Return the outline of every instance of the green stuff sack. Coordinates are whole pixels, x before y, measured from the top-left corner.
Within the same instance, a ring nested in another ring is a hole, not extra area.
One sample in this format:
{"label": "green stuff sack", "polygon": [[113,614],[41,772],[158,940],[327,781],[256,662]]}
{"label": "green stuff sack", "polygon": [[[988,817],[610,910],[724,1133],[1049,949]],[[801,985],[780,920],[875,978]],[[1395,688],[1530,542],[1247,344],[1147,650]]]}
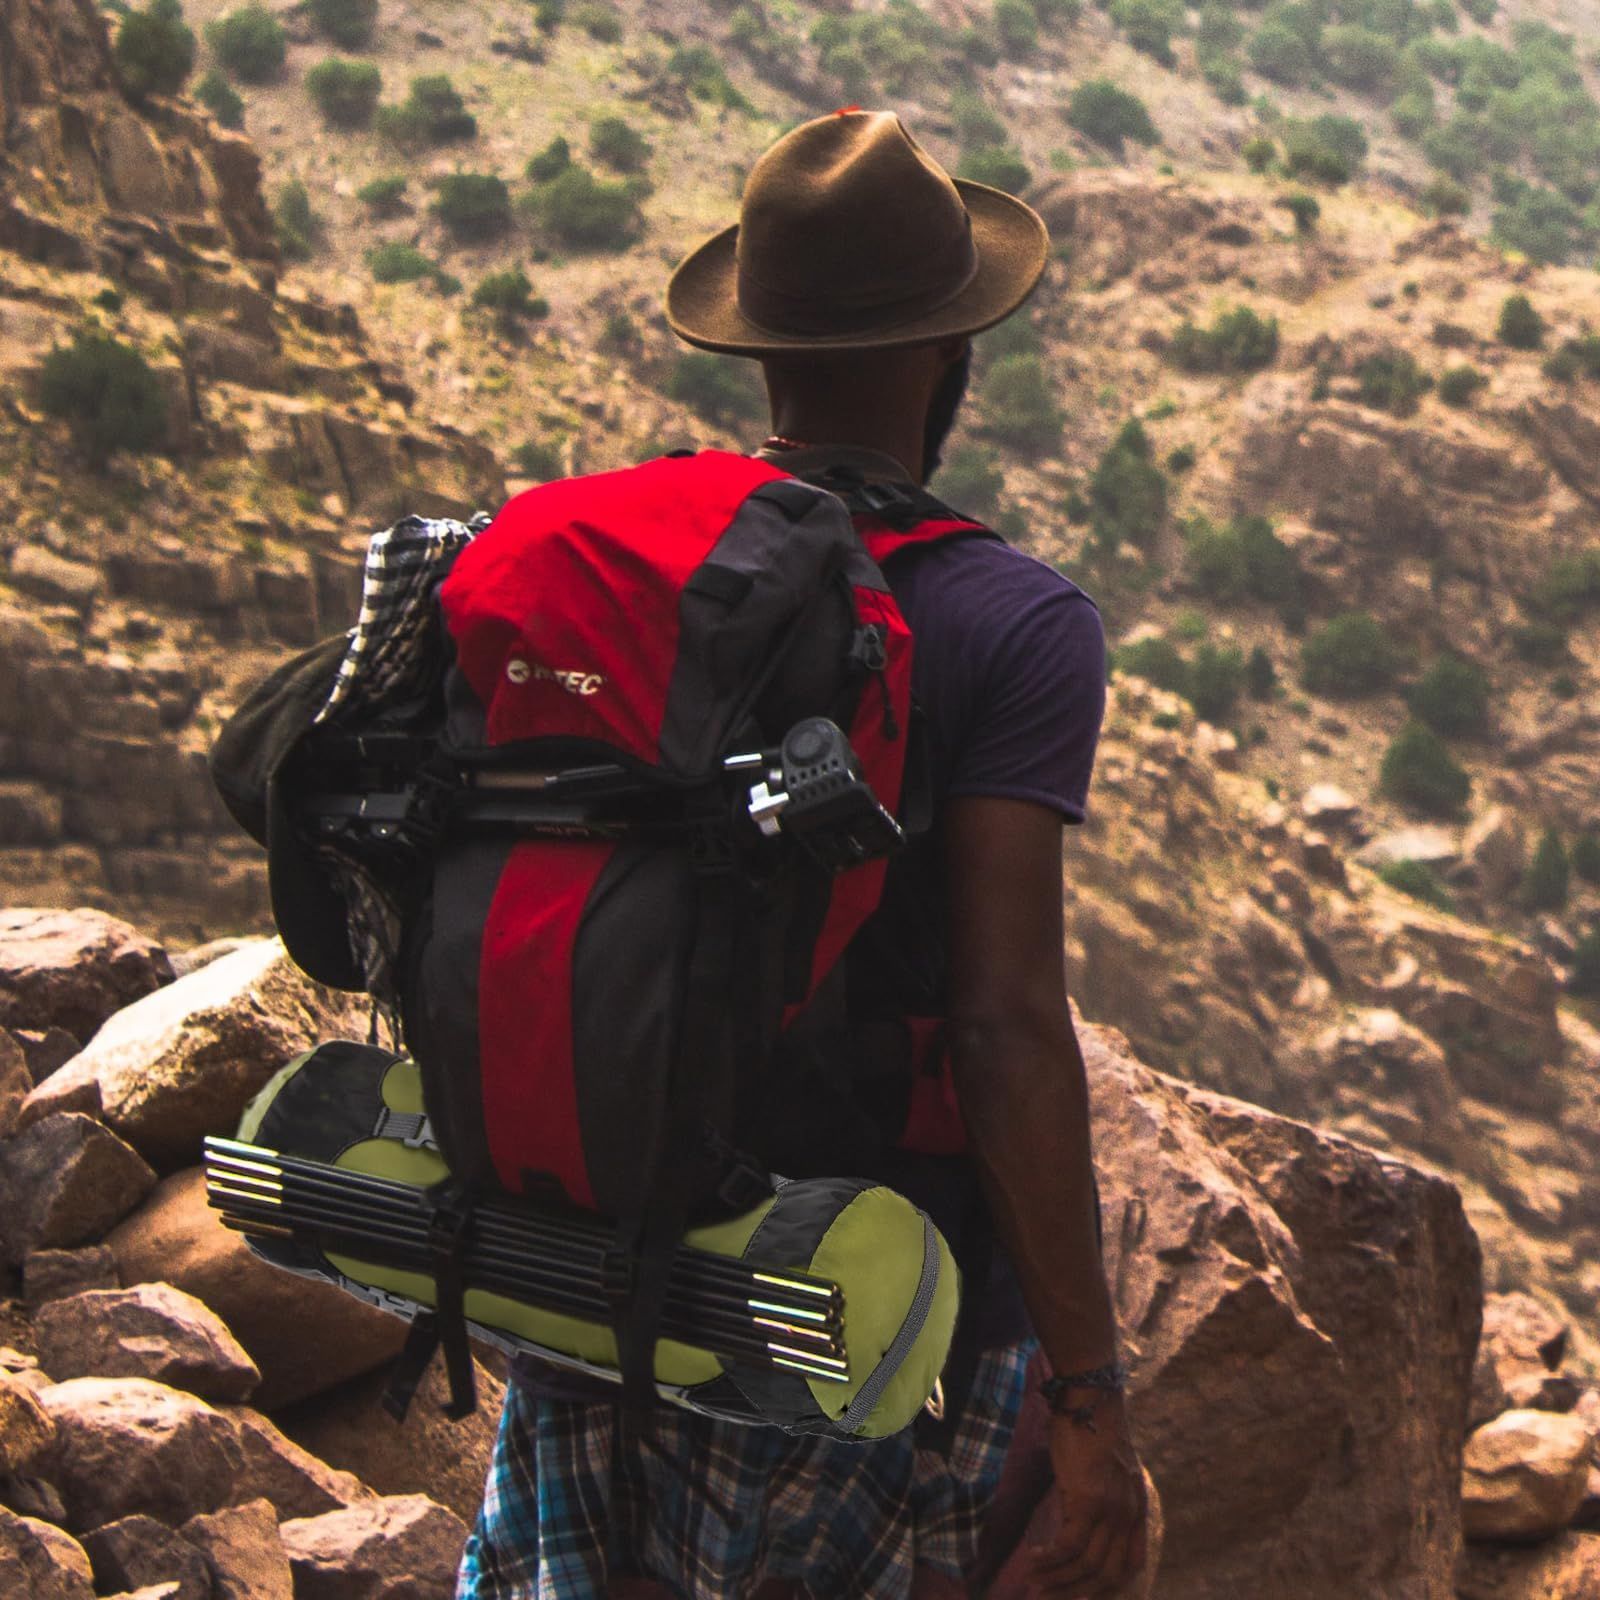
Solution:
{"label": "green stuff sack", "polygon": [[[661,1338],[655,1352],[655,1382],[662,1397],[702,1413],[748,1423],[859,1440],[882,1438],[905,1428],[934,1394],[951,1342],[959,1301],[959,1275],[947,1244],[927,1216],[892,1189],[860,1179],[781,1181],[774,1195],[737,1217],[688,1230],[684,1244],[768,1274],[800,1274],[836,1284],[842,1296],[844,1380],[814,1378],[774,1366],[727,1358],[684,1338]],[[271,1168],[270,1153],[426,1191],[450,1177],[426,1117],[419,1072],[412,1060],[375,1047],[335,1041],[289,1061],[254,1099],[240,1122],[236,1145],[208,1140],[207,1166],[213,1204],[229,1213],[227,1159]],[[564,1314],[473,1285],[469,1274],[464,1297],[464,1315],[474,1335],[513,1354],[522,1352],[621,1383],[610,1323]],[[318,1227],[297,1226],[292,1233],[249,1233],[251,1249],[279,1267],[334,1282],[364,1300],[408,1317],[436,1306],[435,1279],[428,1273],[361,1258],[357,1246]],[[496,1202],[536,1218],[539,1207],[501,1196]],[[259,1147],[255,1158],[238,1145]]]}

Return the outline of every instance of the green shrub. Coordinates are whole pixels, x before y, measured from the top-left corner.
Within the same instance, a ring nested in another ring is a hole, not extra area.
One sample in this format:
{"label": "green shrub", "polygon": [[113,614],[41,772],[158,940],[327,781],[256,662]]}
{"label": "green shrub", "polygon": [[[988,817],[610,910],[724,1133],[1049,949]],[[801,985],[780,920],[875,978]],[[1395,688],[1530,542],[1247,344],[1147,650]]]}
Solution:
{"label": "green shrub", "polygon": [[174,96],[180,91],[193,69],[196,56],[196,35],[185,25],[179,0],[152,0],[147,10],[127,12],[118,25],[113,53],[118,73],[129,94],[139,100],[151,95]]}
{"label": "green shrub", "polygon": [[1027,0],[996,0],[992,15],[1002,55],[1017,59],[1025,59],[1037,50],[1039,42],[1038,19],[1033,7]]}
{"label": "green shrub", "polygon": [[1114,555],[1124,541],[1147,550],[1157,538],[1166,517],[1168,488],[1164,474],[1151,460],[1148,436],[1138,419],[1130,419],[1109,445],[1090,480],[1089,506],[1092,535],[1098,548]]}
{"label": "green shrub", "polygon": [[1359,125],[1352,118],[1332,113],[1325,113],[1307,121],[1293,120],[1286,122],[1283,131],[1285,168],[1289,175],[1337,185],[1347,181],[1362,169],[1367,155],[1367,140]]}
{"label": "green shrub", "polygon": [[1083,81],[1073,92],[1066,114],[1068,124],[1086,137],[1114,151],[1120,151],[1126,140],[1149,146],[1159,142],[1159,135],[1142,101],[1106,78]]}
{"label": "green shrub", "polygon": [[1509,632],[1513,651],[1523,660],[1533,665],[1548,666],[1564,661],[1568,653],[1568,637],[1565,627],[1547,621],[1530,621],[1513,627]]}
{"label": "green shrub", "polygon": [[1570,199],[1554,190],[1539,185],[1527,185],[1492,214],[1490,234],[1493,241],[1504,248],[1518,250],[1537,263],[1558,264],[1569,261],[1581,249],[1592,246],[1600,231]]}
{"label": "green shrub", "polygon": [[284,29],[270,10],[253,1],[215,20],[206,30],[207,42],[224,68],[235,77],[247,83],[267,83],[279,74],[286,58],[286,37]]}
{"label": "green shrub", "polygon": [[383,135],[402,145],[441,144],[471,140],[477,136],[477,123],[448,77],[443,74],[431,74],[413,78],[407,99],[402,104],[380,108],[376,116],[376,126]]}
{"label": "green shrub", "polygon": [[1455,907],[1454,899],[1432,864],[1414,859],[1403,859],[1379,866],[1377,874],[1381,881],[1413,898],[1447,912],[1453,912]]}
{"label": "green shrub", "polygon": [[1580,553],[1560,557],[1553,561],[1536,584],[1530,597],[1531,609],[1538,616],[1563,626],[1574,624],[1587,612],[1600,606],[1600,545]]}
{"label": "green shrub", "polygon": [[1202,49],[1197,54],[1197,62],[1203,78],[1223,103],[1232,106],[1242,106],[1248,103],[1249,96],[1246,89],[1241,66],[1233,56],[1219,52]]}
{"label": "green shrub", "polygon": [[1390,116],[1397,131],[1408,139],[1419,140],[1435,125],[1437,118],[1434,98],[1431,92],[1412,91],[1398,96],[1391,105]]}
{"label": "green shrub", "polygon": [[1251,37],[1246,48],[1252,65],[1261,75],[1278,84],[1293,87],[1304,85],[1312,75],[1314,68],[1313,50],[1298,32],[1278,21],[1267,20]]}
{"label": "green shrub", "polygon": [[938,497],[954,507],[982,519],[992,518],[1000,510],[1004,497],[1005,481],[1003,472],[987,451],[978,445],[966,444],[954,449],[939,470],[933,488]]}
{"label": "green shrub", "polygon": [[211,112],[221,126],[237,130],[244,126],[244,101],[221,71],[212,67],[199,80],[194,90],[195,98]]}
{"label": "green shrub", "polygon": [[1471,780],[1436,734],[1420,722],[1408,721],[1386,750],[1380,768],[1380,788],[1399,803],[1418,812],[1439,817],[1453,817],[1459,813],[1470,795]]}
{"label": "green shrub", "polygon": [[281,188],[273,208],[273,213],[278,244],[285,257],[292,260],[306,260],[312,256],[321,243],[324,230],[322,220],[314,210],[305,183],[292,179]]}
{"label": "green shrub", "polygon": [[1546,329],[1544,319],[1525,294],[1515,292],[1502,302],[1497,325],[1497,339],[1516,349],[1530,350],[1538,348],[1542,345]]}
{"label": "green shrub", "polygon": [[382,82],[379,68],[371,63],[350,61],[340,58],[330,58],[313,67],[306,75],[306,87],[325,121],[331,125],[343,128],[364,127],[372,121],[381,94]]}
{"label": "green shrub", "polygon": [[667,393],[672,400],[688,406],[705,420],[732,428],[759,416],[766,397],[761,384],[754,375],[751,362],[738,358],[701,352],[690,352],[678,356],[669,379]]}
{"label": "green shrub", "polygon": [[1303,192],[1294,192],[1279,199],[1276,203],[1291,213],[1298,234],[1305,235],[1313,232],[1320,217],[1320,204],[1314,196]]}
{"label": "green shrub", "polygon": [[368,252],[366,258],[368,267],[375,281],[381,284],[413,282],[432,275],[438,270],[433,260],[413,246],[398,241],[377,246]]}
{"label": "green shrub", "polygon": [[1198,716],[1218,726],[1225,722],[1235,708],[1245,681],[1245,667],[1242,653],[1236,648],[1219,648],[1208,643],[1199,645],[1189,669],[1189,684],[1187,694]]}
{"label": "green shrub", "polygon": [[1489,383],[1487,375],[1471,365],[1464,364],[1447,369],[1438,379],[1437,391],[1441,402],[1459,408],[1469,406],[1477,392]]}
{"label": "green shrub", "polygon": [[524,319],[541,318],[549,314],[549,304],[543,297],[534,297],[529,279],[520,269],[510,269],[489,274],[480,281],[471,297],[471,306],[494,313],[503,329],[513,331]]}
{"label": "green shrub", "polygon": [[1166,639],[1158,636],[1151,636],[1119,648],[1114,652],[1112,663],[1116,671],[1143,678],[1156,687],[1180,694],[1187,694],[1189,687],[1189,667],[1176,646]]}
{"label": "green shrub", "polygon": [[1469,192],[1462,184],[1449,177],[1439,177],[1430,181],[1421,192],[1419,199],[1424,209],[1435,216],[1464,216],[1470,211],[1471,199]]}
{"label": "green shrub", "polygon": [[1272,363],[1278,348],[1279,330],[1276,318],[1263,318],[1246,305],[1218,314],[1206,330],[1186,320],[1174,333],[1167,353],[1177,366],[1188,372],[1237,372],[1258,370]]}
{"label": "green shrub", "polygon": [[1044,344],[1037,328],[1026,312],[1012,315],[1003,322],[977,336],[974,348],[974,372],[981,375],[996,363],[1008,357],[1025,355],[1043,358]]}
{"label": "green shrub", "polygon": [[535,0],[535,22],[540,31],[547,34],[555,32],[565,17],[565,0]]}
{"label": "green shrub", "polygon": [[1245,670],[1246,686],[1252,698],[1259,701],[1267,701],[1273,698],[1277,687],[1277,675],[1270,653],[1260,644],[1253,647],[1247,660]]}
{"label": "green shrub", "polygon": [[1487,26],[1493,21],[1498,9],[1498,0],[1459,0],[1460,7],[1472,20],[1482,26]]}
{"label": "green shrub", "polygon": [[1459,183],[1465,183],[1483,171],[1488,161],[1482,128],[1471,118],[1458,112],[1449,122],[1428,130],[1421,140],[1423,152],[1428,161]]}
{"label": "green shrub", "polygon": [[1112,0],[1109,13],[1113,23],[1124,31],[1132,48],[1150,56],[1163,65],[1172,66],[1174,59],[1171,43],[1172,35],[1183,30],[1185,22],[1185,10],[1180,0]]}
{"label": "green shrub", "polygon": [[1406,696],[1408,705],[1414,715],[1443,737],[1477,737],[1488,731],[1490,684],[1483,670],[1474,663],[1456,655],[1443,655],[1435,660]]}
{"label": "green shrub", "polygon": [[509,190],[502,179],[493,174],[457,173],[438,179],[436,196],[430,208],[454,239],[463,243],[477,243],[498,237],[509,228],[512,218]]}
{"label": "green shrub", "polygon": [[963,152],[956,173],[963,178],[997,188],[1014,195],[1020,195],[1032,180],[1030,170],[1018,152],[1012,147],[983,146]]}
{"label": "green shrub", "polygon": [[570,163],[555,178],[536,186],[525,202],[536,223],[561,244],[580,250],[615,251],[625,249],[637,239],[644,225],[635,180],[609,182],[597,179],[589,169]]}
{"label": "green shrub", "polygon": [[1065,418],[1041,357],[1030,355],[1012,355],[994,362],[985,372],[981,392],[984,429],[1009,447],[1045,455],[1058,448]]}
{"label": "green shrub", "polygon": [[1519,885],[1519,903],[1529,912],[1557,910],[1566,904],[1569,892],[1570,863],[1561,838],[1555,830],[1547,828],[1542,835]]}
{"label": "green shrub", "polygon": [[370,44],[374,34],[378,12],[378,0],[309,0],[308,10],[312,21],[319,33],[336,45],[347,50],[359,50]]}
{"label": "green shrub", "polygon": [[1171,474],[1180,475],[1192,470],[1197,459],[1195,447],[1191,444],[1184,444],[1175,447],[1169,451],[1165,463],[1166,470]]}
{"label": "green shrub", "polygon": [[1235,11],[1221,0],[1205,0],[1200,9],[1195,36],[1198,50],[1224,52],[1235,50],[1243,41],[1245,31]]}
{"label": "green shrub", "polygon": [[558,176],[571,165],[571,153],[568,141],[563,136],[556,136],[549,145],[529,159],[525,172],[528,179],[535,183],[546,183]]}
{"label": "green shrub", "polygon": [[371,180],[357,191],[357,199],[377,218],[392,218],[402,214],[407,209],[406,198],[407,179],[402,175],[390,175]]}
{"label": "green shrub", "polygon": [[1578,834],[1573,841],[1569,857],[1572,870],[1580,879],[1591,884],[1600,884],[1600,832],[1590,830]]}
{"label": "green shrub", "polygon": [[748,100],[730,81],[719,59],[709,46],[702,45],[680,46],[673,51],[666,65],[667,74],[681,82],[689,93],[696,98],[736,111],[748,111],[752,109]]}
{"label": "green shrub", "polygon": [[980,96],[969,90],[959,90],[951,97],[951,114],[956,138],[963,151],[1007,144],[1009,136],[1006,125]]}
{"label": "green shrub", "polygon": [[1274,606],[1292,628],[1303,625],[1305,612],[1303,576],[1296,553],[1279,539],[1266,517],[1243,513],[1219,529],[1203,516],[1196,516],[1187,525],[1186,570],[1200,592],[1217,601],[1232,603],[1252,599]]}
{"label": "green shrub", "polygon": [[563,477],[565,472],[561,454],[558,448],[546,442],[527,441],[512,450],[512,459],[522,476],[542,482],[549,482]]}
{"label": "green shrub", "polygon": [[1417,410],[1421,397],[1432,387],[1433,379],[1423,372],[1409,352],[1391,349],[1373,353],[1358,363],[1355,373],[1359,386],[1359,397],[1362,403],[1401,417],[1409,416]]}
{"label": "green shrub", "polygon": [[1324,30],[1321,42],[1324,66],[1329,77],[1341,85],[1375,97],[1391,92],[1399,68],[1400,52],[1395,42],[1365,26],[1357,25],[1335,25]]}
{"label": "green shrub", "polygon": [[1581,377],[1600,379],[1600,335],[1588,334],[1567,339],[1542,365],[1542,370],[1546,376],[1561,382],[1572,382]]}
{"label": "green shrub", "polygon": [[1242,148],[1241,153],[1250,171],[1259,174],[1266,172],[1278,159],[1278,150],[1273,140],[1264,135],[1257,135],[1248,141]]}
{"label": "green shrub", "polygon": [[624,173],[636,173],[644,170],[653,152],[652,143],[621,117],[609,116],[597,121],[590,129],[590,149],[595,158],[616,171]]}
{"label": "green shrub", "polygon": [[612,44],[619,42],[623,35],[623,25],[621,19],[613,8],[599,0],[580,0],[579,4],[573,6],[567,14],[567,20],[598,42]]}
{"label": "green shrub", "polygon": [[1600,997],[1600,928],[1589,932],[1576,941],[1566,986],[1570,993],[1585,998]]}
{"label": "green shrub", "polygon": [[79,447],[91,465],[99,469],[117,451],[141,452],[153,449],[163,435],[167,396],[159,377],[137,350],[108,336],[85,332],[78,334],[71,346],[54,348],[44,359],[40,387],[41,404],[47,414],[67,420]]}
{"label": "green shrub", "polygon": [[1302,648],[1302,682],[1313,692],[1343,698],[1357,698],[1381,692],[1393,684],[1401,664],[1389,632],[1366,612],[1346,612],[1332,619],[1307,638]]}

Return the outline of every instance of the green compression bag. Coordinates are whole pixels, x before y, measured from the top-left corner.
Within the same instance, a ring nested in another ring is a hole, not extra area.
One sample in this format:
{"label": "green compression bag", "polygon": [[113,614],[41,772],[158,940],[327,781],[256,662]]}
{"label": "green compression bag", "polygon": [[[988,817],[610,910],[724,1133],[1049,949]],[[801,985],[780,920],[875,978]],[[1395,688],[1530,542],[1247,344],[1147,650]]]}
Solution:
{"label": "green compression bag", "polygon": [[[740,1216],[689,1230],[674,1266],[678,1313],[654,1352],[657,1389],[663,1398],[710,1416],[859,1440],[885,1437],[907,1426],[935,1393],[956,1321],[960,1279],[948,1246],[926,1215],[892,1189],[860,1179],[781,1181],[774,1195]],[[415,1234],[427,1216],[427,1192],[450,1176],[429,1129],[416,1064],[386,1050],[341,1041],[322,1045],[286,1064],[250,1103],[234,1140],[206,1141],[210,1201],[264,1259],[289,1270],[333,1282],[361,1299],[408,1317],[437,1303],[426,1255],[395,1245],[392,1235]],[[599,1259],[610,1232],[601,1218],[502,1196],[476,1213],[463,1308],[474,1335],[511,1353],[527,1352],[568,1368],[620,1382],[614,1335],[599,1304]],[[529,1266],[520,1245],[527,1228],[546,1262],[566,1262],[563,1272]],[[520,1280],[525,1272],[539,1278],[536,1293]],[[506,1274],[518,1275],[517,1292],[507,1292]],[[577,1238],[563,1256],[559,1240]]]}

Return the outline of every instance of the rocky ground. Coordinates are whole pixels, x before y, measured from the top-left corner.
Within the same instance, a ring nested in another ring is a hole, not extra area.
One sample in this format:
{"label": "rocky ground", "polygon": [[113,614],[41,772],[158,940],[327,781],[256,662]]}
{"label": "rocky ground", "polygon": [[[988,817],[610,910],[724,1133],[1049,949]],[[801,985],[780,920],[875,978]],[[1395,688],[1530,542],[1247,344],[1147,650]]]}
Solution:
{"label": "rocky ground", "polygon": [[[138,1593],[142,1600],[270,1596],[442,1600],[481,1491],[504,1369],[487,1355],[479,1373],[483,1409],[461,1425],[443,1421],[437,1375],[401,1427],[378,1409],[383,1370],[403,1331],[394,1318],[263,1264],[206,1209],[197,1158],[202,1135],[234,1128],[241,1107],[290,1052],[353,1023],[344,1003],[308,985],[268,939],[168,955],[129,926],[95,913],[13,912],[0,938],[0,1375],[0,1573],[23,1572],[38,1600]],[[1544,1580],[1590,1558],[1589,1432],[1600,1425],[1600,1395],[1569,1367],[1565,1324],[1526,1296],[1480,1295],[1479,1247],[1453,1185],[1355,1143],[1149,1070],[1113,1031],[1085,1024],[1110,1274],[1132,1371],[1137,1435],[1165,1507],[1165,1557],[1156,1596],[1201,1600],[1249,1594],[1447,1596],[1462,1531],[1542,1541],[1525,1556]]]}

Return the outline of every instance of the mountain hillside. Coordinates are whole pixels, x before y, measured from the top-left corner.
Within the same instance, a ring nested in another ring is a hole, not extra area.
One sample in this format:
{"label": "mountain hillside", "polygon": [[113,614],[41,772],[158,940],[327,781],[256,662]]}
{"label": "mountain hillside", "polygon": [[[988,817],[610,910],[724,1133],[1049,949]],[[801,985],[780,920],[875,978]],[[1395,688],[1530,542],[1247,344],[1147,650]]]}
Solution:
{"label": "mountain hillside", "polygon": [[[8,711],[0,873],[11,898],[141,909],[181,941],[261,923],[260,868],[208,799],[198,756],[242,684],[288,647],[349,621],[364,537],[402,507],[466,512],[527,481],[616,466],[682,443],[750,447],[766,429],[753,367],[679,348],[659,313],[670,263],[734,215],[748,165],[788,125],[848,102],[891,105],[953,170],[1024,193],[1051,224],[1053,261],[1028,311],[982,340],[967,415],[935,488],[1084,583],[1104,611],[1117,674],[1089,825],[1068,842],[1069,961],[1086,1016],[1117,1025],[1161,1069],[1342,1130],[1455,1178],[1484,1241],[1491,1287],[1531,1290],[1571,1314],[1581,1361],[1600,1337],[1600,926],[1600,276],[1600,76],[1593,5],[1281,0],[1262,8],[1064,0],[657,8],[598,0],[317,0],[256,8],[208,0],[100,21],[82,6],[52,35],[32,1],[0,0],[7,161],[0,259],[0,353],[21,394],[0,415],[10,608],[0,645],[31,691]],[[140,348],[168,397],[161,436],[92,464],[81,424],[47,414],[45,360],[86,328]],[[192,69],[159,72],[134,45],[159,23],[163,63],[193,49]]]}

